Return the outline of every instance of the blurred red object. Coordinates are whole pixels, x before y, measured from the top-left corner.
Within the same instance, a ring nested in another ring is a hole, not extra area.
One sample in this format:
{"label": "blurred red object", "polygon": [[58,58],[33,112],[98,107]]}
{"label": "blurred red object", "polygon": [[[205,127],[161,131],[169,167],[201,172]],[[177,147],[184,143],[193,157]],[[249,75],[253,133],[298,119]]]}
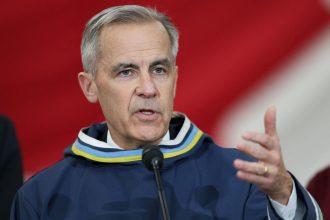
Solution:
{"label": "blurred red object", "polygon": [[316,200],[318,203],[322,211],[324,219],[330,219],[330,170],[330,166],[329,166],[324,169],[318,172],[309,182],[307,186],[308,191],[309,191]]}

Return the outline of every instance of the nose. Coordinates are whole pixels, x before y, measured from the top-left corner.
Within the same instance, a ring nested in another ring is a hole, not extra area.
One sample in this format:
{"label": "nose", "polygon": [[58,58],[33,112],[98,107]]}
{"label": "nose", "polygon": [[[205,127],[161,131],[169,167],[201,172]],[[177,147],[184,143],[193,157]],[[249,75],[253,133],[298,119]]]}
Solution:
{"label": "nose", "polygon": [[139,84],[136,90],[138,96],[146,98],[151,98],[157,95],[157,91],[155,83],[149,73],[145,73],[147,74],[142,74],[140,75]]}

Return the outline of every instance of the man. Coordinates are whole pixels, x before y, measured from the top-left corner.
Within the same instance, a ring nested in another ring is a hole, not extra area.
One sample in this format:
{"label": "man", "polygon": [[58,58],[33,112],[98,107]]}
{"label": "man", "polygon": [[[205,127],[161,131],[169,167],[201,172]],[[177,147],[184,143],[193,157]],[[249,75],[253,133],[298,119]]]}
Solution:
{"label": "man", "polygon": [[20,150],[18,141],[14,125],[8,117],[0,115],[0,219],[5,220],[10,219],[10,207],[13,199],[16,192],[23,183],[22,164]]}
{"label": "man", "polygon": [[276,132],[274,107],[269,108],[265,115],[265,133],[248,132],[243,135],[246,142],[239,144],[238,148],[242,153],[234,149],[226,149],[218,147],[183,114],[173,112],[173,100],[175,96],[177,77],[176,57],[178,49],[178,34],[176,29],[167,17],[151,9],[138,6],[120,6],[107,9],[94,16],[88,23],[84,32],[81,49],[84,71],[78,74],[79,83],[86,98],[92,103],[99,102],[106,121],[81,130],[76,141],[65,153],[65,159],[35,176],[24,185],[18,193],[12,209],[12,219],[162,219],[161,211],[157,196],[157,190],[153,174],[144,167],[141,161],[142,147],[147,144],[159,145],[165,158],[162,176],[171,219],[265,219],[269,218],[274,219],[320,219],[320,212],[317,205],[301,185],[286,171],[281,154],[279,140]]}

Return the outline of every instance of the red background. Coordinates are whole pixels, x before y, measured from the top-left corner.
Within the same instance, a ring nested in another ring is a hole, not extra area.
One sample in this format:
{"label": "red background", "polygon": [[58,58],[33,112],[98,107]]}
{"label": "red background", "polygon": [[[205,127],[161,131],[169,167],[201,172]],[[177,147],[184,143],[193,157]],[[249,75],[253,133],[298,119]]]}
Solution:
{"label": "red background", "polygon": [[89,0],[77,1],[44,1],[40,0],[28,1],[13,0],[1,3],[0,20],[1,35],[0,54],[1,69],[0,88],[0,112],[9,116],[15,123],[22,149],[25,170],[28,175],[60,159],[64,148],[74,142],[80,128],[95,122],[102,121],[103,117],[98,106],[88,103],[83,96],[77,82],[77,73],[82,70],[80,55],[80,47],[81,34],[88,19],[98,12],[108,7],[121,4],[140,4],[155,7],[170,16],[180,31],[180,47],[178,59],[179,71],[178,89],[174,109],[184,112],[203,130],[215,136],[213,130],[218,119],[229,109],[231,105],[281,63],[303,45],[329,21],[329,14],[320,1],[310,0],[269,1],[259,0],[245,1],[241,0],[221,1],[190,1],[186,0],[176,1],[93,1]]}

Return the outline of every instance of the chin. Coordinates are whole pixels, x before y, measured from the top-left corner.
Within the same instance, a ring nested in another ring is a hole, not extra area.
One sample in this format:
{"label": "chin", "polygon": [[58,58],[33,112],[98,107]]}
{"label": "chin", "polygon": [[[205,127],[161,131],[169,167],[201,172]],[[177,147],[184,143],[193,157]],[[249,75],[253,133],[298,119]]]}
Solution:
{"label": "chin", "polygon": [[161,130],[153,128],[154,129],[149,129],[140,131],[138,137],[138,138],[141,142],[150,143],[156,143],[160,141],[164,135],[165,135],[166,131]]}

